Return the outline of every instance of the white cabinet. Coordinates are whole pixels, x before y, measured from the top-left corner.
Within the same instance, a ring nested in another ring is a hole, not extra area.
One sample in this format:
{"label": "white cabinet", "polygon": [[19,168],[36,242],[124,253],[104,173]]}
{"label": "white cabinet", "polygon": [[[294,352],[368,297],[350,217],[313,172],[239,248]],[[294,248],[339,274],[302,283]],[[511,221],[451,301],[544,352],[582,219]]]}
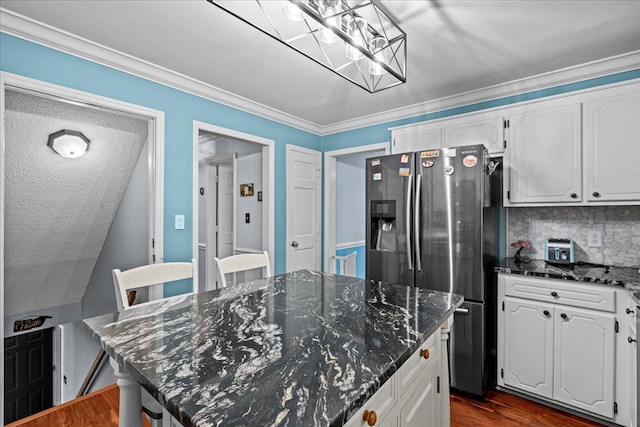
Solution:
{"label": "white cabinet", "polygon": [[640,91],[616,94],[616,90],[605,97],[584,102],[584,130],[585,194],[586,200],[595,202],[640,200]]}
{"label": "white cabinet", "polygon": [[[452,323],[452,317],[442,325],[446,332],[438,330],[427,339],[408,359],[390,379],[346,422],[345,427],[365,427],[372,425],[383,427],[419,427],[430,426],[449,427],[448,373],[444,371],[448,369],[447,352],[446,348],[448,336],[448,331]],[[373,412],[375,417],[369,420]]]}
{"label": "white cabinet", "polygon": [[509,185],[505,187],[505,201],[511,204],[549,202],[579,202],[581,198],[582,169],[581,154],[581,105],[577,104],[548,108],[543,102],[536,106],[531,106],[528,111],[513,115],[508,118],[508,158],[506,163],[508,172]]}
{"label": "white cabinet", "polygon": [[497,113],[492,113],[481,113],[417,124],[392,129],[392,152],[396,153],[416,151],[435,148],[464,146],[465,145],[484,144],[491,155],[504,152],[504,122],[502,116]]}
{"label": "white cabinet", "polygon": [[504,195],[505,206],[640,204],[640,84],[634,83],[606,89],[597,90],[552,100],[547,100],[513,108],[503,113],[507,118],[507,143],[505,151],[505,172]]}
{"label": "white cabinet", "polygon": [[[614,287],[516,275],[500,274],[498,282],[498,301],[500,309],[498,318],[498,386],[509,388],[549,401],[626,425],[629,416],[615,413],[619,406],[628,409],[631,404],[627,397],[627,386],[628,368],[625,363],[619,363],[616,355],[621,343],[618,320],[620,307],[616,312],[616,302],[625,291]],[[625,392],[619,392],[624,384]]]}

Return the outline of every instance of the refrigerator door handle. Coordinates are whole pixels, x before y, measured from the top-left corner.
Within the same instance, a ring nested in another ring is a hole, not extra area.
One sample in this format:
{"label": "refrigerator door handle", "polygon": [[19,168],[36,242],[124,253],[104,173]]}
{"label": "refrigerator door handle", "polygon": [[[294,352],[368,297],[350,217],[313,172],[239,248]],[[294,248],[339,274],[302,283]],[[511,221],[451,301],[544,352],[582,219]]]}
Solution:
{"label": "refrigerator door handle", "polygon": [[416,181],[416,187],[414,207],[414,228],[415,250],[416,257],[415,259],[416,271],[422,271],[421,260],[420,233],[420,215],[421,211],[420,202],[421,190],[422,178],[422,174],[418,174]]}
{"label": "refrigerator door handle", "polygon": [[456,308],[455,311],[455,313],[465,314],[469,314],[469,309],[465,308]]}
{"label": "refrigerator door handle", "polygon": [[412,184],[413,175],[409,175],[407,184],[406,201],[406,207],[405,211],[406,215],[406,244],[408,263],[408,269],[413,270],[412,258],[412,254],[411,249],[412,249],[411,238],[411,212]]}

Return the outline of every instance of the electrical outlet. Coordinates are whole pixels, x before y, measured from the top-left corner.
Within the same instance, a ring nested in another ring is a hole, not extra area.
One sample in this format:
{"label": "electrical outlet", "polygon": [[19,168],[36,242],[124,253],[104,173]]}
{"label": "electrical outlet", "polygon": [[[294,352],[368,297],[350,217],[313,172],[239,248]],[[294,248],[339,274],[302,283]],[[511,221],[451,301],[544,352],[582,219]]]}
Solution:
{"label": "electrical outlet", "polygon": [[587,240],[588,238],[588,247],[602,247],[603,245],[603,232],[599,230],[591,230],[593,231],[588,231]]}

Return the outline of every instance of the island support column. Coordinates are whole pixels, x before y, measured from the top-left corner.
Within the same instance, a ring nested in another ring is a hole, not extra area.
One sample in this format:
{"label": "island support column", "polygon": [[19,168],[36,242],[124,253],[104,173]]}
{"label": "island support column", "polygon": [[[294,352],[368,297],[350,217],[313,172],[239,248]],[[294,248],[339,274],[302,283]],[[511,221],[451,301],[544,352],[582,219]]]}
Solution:
{"label": "island support column", "polygon": [[439,358],[441,377],[441,392],[440,396],[441,400],[441,427],[450,427],[450,387],[448,359],[448,343],[449,335],[453,322],[453,316],[450,316],[441,326],[440,360]]}
{"label": "island support column", "polygon": [[141,391],[141,387],[126,371],[125,372],[113,358],[110,358],[111,365],[117,378],[117,383],[120,392],[119,403],[119,427],[142,427],[142,414]]}

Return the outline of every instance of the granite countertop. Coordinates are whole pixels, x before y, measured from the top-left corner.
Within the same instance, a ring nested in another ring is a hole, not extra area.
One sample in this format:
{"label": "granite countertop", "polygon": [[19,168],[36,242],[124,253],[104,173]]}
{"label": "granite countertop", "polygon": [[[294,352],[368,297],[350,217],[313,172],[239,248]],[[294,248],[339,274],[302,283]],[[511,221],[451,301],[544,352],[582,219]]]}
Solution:
{"label": "granite countertop", "polygon": [[498,263],[494,271],[501,273],[507,273],[585,282],[607,285],[618,286],[624,286],[629,292],[636,304],[640,305],[640,272],[639,268],[632,267],[600,266],[581,265],[567,266],[552,265],[548,264],[543,260],[531,260],[528,262],[516,263],[514,258],[508,258]]}
{"label": "granite countertop", "polygon": [[249,426],[272,425],[305,426],[341,426],[361,406],[454,311],[462,302],[462,297],[449,293],[301,270],[267,279],[258,280],[219,290],[165,299],[136,307],[129,310],[84,320],[83,325],[111,356],[167,408],[174,417],[186,426]]}

